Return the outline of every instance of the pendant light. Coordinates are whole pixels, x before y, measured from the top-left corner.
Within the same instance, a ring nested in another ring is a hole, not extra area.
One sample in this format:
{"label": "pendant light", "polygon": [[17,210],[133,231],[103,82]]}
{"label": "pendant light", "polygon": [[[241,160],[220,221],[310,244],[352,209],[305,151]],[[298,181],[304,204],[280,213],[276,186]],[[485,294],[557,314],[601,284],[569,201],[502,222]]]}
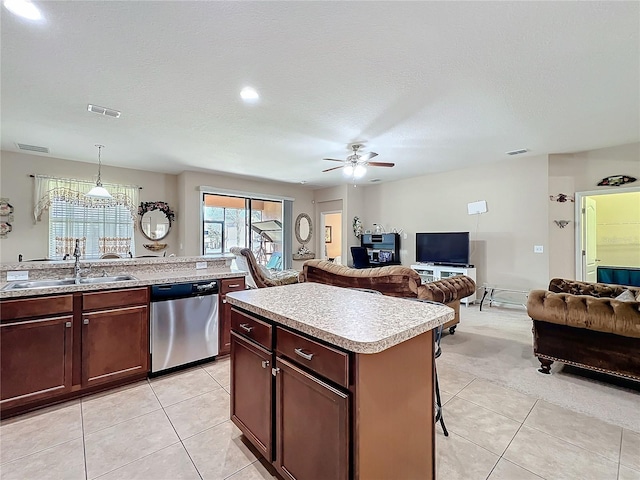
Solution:
{"label": "pendant light", "polygon": [[86,196],[98,198],[112,198],[111,194],[102,186],[101,179],[101,150],[105,146],[97,144],[94,146],[98,147],[98,157],[99,163],[98,176],[96,186],[91,189],[86,195]]}

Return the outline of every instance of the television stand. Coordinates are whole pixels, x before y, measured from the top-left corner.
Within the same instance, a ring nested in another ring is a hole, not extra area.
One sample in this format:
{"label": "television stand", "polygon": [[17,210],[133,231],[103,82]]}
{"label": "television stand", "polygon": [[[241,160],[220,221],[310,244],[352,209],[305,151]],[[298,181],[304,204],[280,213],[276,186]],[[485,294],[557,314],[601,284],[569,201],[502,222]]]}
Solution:
{"label": "television stand", "polygon": [[[467,276],[476,282],[476,268],[472,267],[463,267],[439,265],[421,264],[414,264],[409,267],[418,273],[421,278],[423,284],[432,282],[459,275],[463,275]],[[477,300],[475,291],[473,294],[461,300],[467,306]]]}

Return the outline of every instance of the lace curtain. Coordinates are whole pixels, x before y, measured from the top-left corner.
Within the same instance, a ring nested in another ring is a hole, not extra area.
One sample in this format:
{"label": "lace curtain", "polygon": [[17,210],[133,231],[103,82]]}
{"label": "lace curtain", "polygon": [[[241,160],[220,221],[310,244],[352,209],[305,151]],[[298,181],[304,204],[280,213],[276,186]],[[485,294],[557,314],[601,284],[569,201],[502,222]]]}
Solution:
{"label": "lace curtain", "polygon": [[36,175],[34,193],[34,223],[41,220],[42,213],[49,208],[53,200],[61,200],[78,206],[87,207],[122,206],[129,210],[134,228],[136,228],[137,207],[139,202],[139,188],[135,186],[102,183],[112,196],[112,199],[98,199],[85,196],[96,184],[91,181],[59,178]]}

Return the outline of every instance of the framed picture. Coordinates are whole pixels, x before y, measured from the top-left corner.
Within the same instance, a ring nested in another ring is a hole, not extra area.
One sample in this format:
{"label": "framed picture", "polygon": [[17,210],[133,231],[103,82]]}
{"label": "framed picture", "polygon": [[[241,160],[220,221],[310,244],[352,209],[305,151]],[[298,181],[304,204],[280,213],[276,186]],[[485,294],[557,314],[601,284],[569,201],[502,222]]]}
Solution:
{"label": "framed picture", "polygon": [[332,241],[332,227],[330,226],[325,226],[325,243],[331,243]]}

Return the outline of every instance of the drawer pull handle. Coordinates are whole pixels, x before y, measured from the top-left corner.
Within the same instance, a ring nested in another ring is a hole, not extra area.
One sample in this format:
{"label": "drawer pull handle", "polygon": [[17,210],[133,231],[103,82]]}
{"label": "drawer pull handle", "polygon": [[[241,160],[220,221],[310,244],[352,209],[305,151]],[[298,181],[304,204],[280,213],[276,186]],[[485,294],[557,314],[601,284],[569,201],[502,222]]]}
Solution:
{"label": "drawer pull handle", "polygon": [[294,349],[294,351],[295,353],[305,359],[311,361],[314,355],[313,353],[306,354],[302,349],[298,348]]}
{"label": "drawer pull handle", "polygon": [[250,333],[252,331],[253,327],[248,325],[249,324],[240,324],[239,327],[248,333]]}
{"label": "drawer pull handle", "polygon": [[226,304],[227,302],[226,298],[225,300],[224,298],[222,301],[223,304]]}
{"label": "drawer pull handle", "polygon": [[231,284],[227,286],[230,288],[235,288],[240,287],[240,284]]}
{"label": "drawer pull handle", "polygon": [[263,360],[262,363],[262,368],[267,368],[269,366],[270,362],[268,361]]}
{"label": "drawer pull handle", "polygon": [[89,320],[90,319],[87,318],[83,319],[83,323],[84,325],[88,325],[89,324]]}
{"label": "drawer pull handle", "polygon": [[66,322],[65,325],[66,328],[71,328],[72,324],[70,321],[68,322]]}

